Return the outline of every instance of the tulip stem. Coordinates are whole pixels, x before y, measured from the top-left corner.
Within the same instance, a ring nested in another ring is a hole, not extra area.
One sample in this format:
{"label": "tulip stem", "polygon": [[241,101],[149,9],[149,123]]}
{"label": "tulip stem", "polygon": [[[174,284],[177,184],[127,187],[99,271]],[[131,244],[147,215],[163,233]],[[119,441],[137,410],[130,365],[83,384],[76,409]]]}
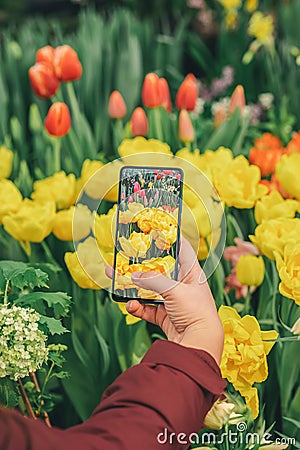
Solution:
{"label": "tulip stem", "polygon": [[153,113],[152,113],[154,121],[154,127],[156,134],[156,138],[162,141],[164,140],[163,133],[162,123],[161,119],[160,108],[156,108],[158,107],[152,109]]}
{"label": "tulip stem", "polygon": [[41,241],[41,244],[44,251],[46,255],[51,263],[57,266],[57,263],[52,254],[49,248],[49,247],[45,241],[43,241],[45,240]]}
{"label": "tulip stem", "polygon": [[75,92],[74,87],[72,82],[67,82],[66,85],[70,103],[76,126],[78,127],[80,122],[80,117],[81,113],[80,112],[78,103]]}
{"label": "tulip stem", "polygon": [[124,135],[124,132],[122,119],[116,119],[114,124],[113,125],[113,143],[116,154],[118,157],[118,148],[123,139]]}
{"label": "tulip stem", "polygon": [[244,314],[248,314],[250,309],[250,303],[251,297],[250,290],[250,286],[248,286],[247,293],[245,300],[244,309]]}
{"label": "tulip stem", "polygon": [[61,169],[61,139],[59,138],[55,138],[53,147],[54,155],[54,172],[59,172]]}

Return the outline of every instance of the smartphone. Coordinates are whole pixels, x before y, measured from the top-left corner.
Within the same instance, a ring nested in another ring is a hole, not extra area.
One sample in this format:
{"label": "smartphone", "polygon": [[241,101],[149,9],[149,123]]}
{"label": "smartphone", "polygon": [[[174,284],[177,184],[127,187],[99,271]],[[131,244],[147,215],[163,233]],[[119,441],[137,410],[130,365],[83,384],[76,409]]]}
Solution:
{"label": "smartphone", "polygon": [[177,281],[178,275],[178,257],[180,241],[180,226],[182,206],[183,180],[183,172],[180,168],[168,167],[146,167],[124,166],[120,172],[114,255],[114,273],[112,281],[112,299],[121,302],[126,302],[130,299],[135,299],[145,303],[159,303],[163,302],[162,296],[153,291],[140,288],[132,282],[131,277],[132,272],[143,272],[156,271]]}

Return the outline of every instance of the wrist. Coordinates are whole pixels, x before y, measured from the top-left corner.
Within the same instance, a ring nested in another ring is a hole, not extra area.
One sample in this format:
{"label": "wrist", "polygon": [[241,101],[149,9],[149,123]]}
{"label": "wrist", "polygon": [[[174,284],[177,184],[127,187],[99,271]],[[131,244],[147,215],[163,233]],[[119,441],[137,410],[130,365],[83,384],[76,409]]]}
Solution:
{"label": "wrist", "polygon": [[186,329],[178,343],[185,347],[194,348],[199,350],[203,350],[210,354],[214,358],[218,365],[220,365],[223,350],[224,340],[224,332],[221,323],[216,323],[208,329],[204,329],[203,327],[196,324],[191,326]]}

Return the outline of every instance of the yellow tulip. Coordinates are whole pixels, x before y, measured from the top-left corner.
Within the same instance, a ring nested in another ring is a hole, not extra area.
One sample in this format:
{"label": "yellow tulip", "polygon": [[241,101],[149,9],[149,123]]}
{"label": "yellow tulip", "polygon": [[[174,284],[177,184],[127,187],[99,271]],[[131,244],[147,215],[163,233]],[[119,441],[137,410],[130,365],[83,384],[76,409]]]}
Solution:
{"label": "yellow tulip", "polygon": [[135,258],[137,257],[144,258],[146,255],[146,253],[150,247],[152,240],[150,235],[146,235],[143,233],[138,233],[133,231],[127,240],[124,236],[119,237],[119,242],[122,248],[122,249],[126,256]]}
{"label": "yellow tulip", "polygon": [[95,239],[89,236],[86,240],[78,245],[76,252],[67,252],[65,255],[65,262],[70,273],[73,279],[81,288],[98,290],[103,288],[107,288],[111,286],[111,280],[106,276],[105,271],[106,266],[113,263],[113,253],[100,251]]}
{"label": "yellow tulip", "polygon": [[283,255],[276,251],[275,254],[277,268],[281,282],[279,286],[279,290],[282,295],[286,297],[294,300],[296,304],[300,306],[300,242],[299,239],[297,243],[291,242],[286,244],[283,250]]}
{"label": "yellow tulip", "polygon": [[275,442],[271,442],[264,439],[261,439],[263,440],[259,443],[263,445],[259,447],[258,450],[284,450],[288,448],[289,446],[289,444],[283,444]]}
{"label": "yellow tulip", "polygon": [[138,218],[138,213],[142,210],[144,209],[144,205],[142,203],[132,202],[133,203],[128,203],[128,209],[124,211],[119,211],[119,215],[118,220],[120,224],[124,224],[133,223],[137,222]]}
{"label": "yellow tulip", "polygon": [[229,420],[231,414],[235,408],[235,406],[233,403],[229,403],[225,401],[217,400],[207,414],[204,419],[204,426],[210,429],[216,430],[220,430]]}
{"label": "yellow tulip", "polygon": [[1,201],[0,202],[0,225],[2,222],[4,217],[9,214],[17,212],[22,202],[22,195],[18,189],[12,181],[4,179],[3,178],[0,182]]}
{"label": "yellow tulip", "polygon": [[104,199],[115,203],[118,199],[118,183],[120,171],[124,164],[120,160],[116,160],[110,163],[104,165],[103,162],[86,160],[83,165],[81,174],[80,183],[81,188],[83,188],[86,194],[93,199]]}
{"label": "yellow tulip", "polygon": [[184,196],[184,201],[187,205],[183,204],[182,213],[182,228],[184,231],[193,230],[196,226],[199,235],[204,238],[208,237],[212,232],[214,230],[220,227],[224,211],[222,205],[219,201],[215,201],[213,197],[208,197],[202,200],[195,195],[194,200],[190,195],[191,191],[188,191],[188,196]]}
{"label": "yellow tulip", "polygon": [[280,218],[293,218],[300,205],[299,201],[289,199],[285,200],[277,190],[274,191],[258,200],[255,206],[255,221],[259,224],[266,220]]}
{"label": "yellow tulip", "polygon": [[128,325],[132,325],[140,321],[142,319],[138,318],[137,318],[129,313],[128,312],[126,309],[126,303],[120,302],[116,302],[119,308],[123,315],[125,315],[126,324]]}
{"label": "yellow tulip", "polygon": [[250,235],[249,237],[253,244],[257,246],[262,253],[270,259],[275,260],[274,252],[276,252],[283,256],[283,249],[287,242],[296,242],[299,240],[300,230],[300,219],[296,218],[292,219],[286,218],[279,218],[266,221],[256,227],[255,231],[255,235]]}
{"label": "yellow tulip", "polygon": [[130,155],[137,155],[145,153],[157,153],[161,154],[172,155],[169,145],[160,141],[156,139],[147,139],[143,137],[139,136],[132,139],[124,139],[120,145],[118,149],[119,155],[123,158]]}
{"label": "yellow tulip", "polygon": [[73,174],[65,175],[67,174],[63,171],[55,173],[53,176],[44,179],[36,181],[33,186],[34,187],[34,191],[31,196],[31,198],[40,202],[54,201],[56,203],[57,209],[62,209],[69,208],[74,201],[75,191],[75,175]]}
{"label": "yellow tulip", "polygon": [[296,335],[300,335],[300,317],[299,317],[294,324],[291,329],[291,332]]}
{"label": "yellow tulip", "polygon": [[246,8],[249,13],[251,13],[256,10],[258,6],[258,1],[260,0],[247,0],[246,3]]}
{"label": "yellow tulip", "polygon": [[97,171],[101,169],[104,165],[101,161],[95,160],[91,161],[93,160],[86,159],[83,163],[81,170],[81,176],[76,181],[76,188],[77,198],[80,193],[82,189],[87,182]]}
{"label": "yellow tulip", "polygon": [[260,173],[260,169],[256,166],[250,165],[248,161],[244,156],[240,155],[233,160],[216,174],[215,175],[215,185],[221,199],[229,206],[233,206],[237,208],[252,208],[258,199],[267,193],[267,187],[259,184],[261,178]]}
{"label": "yellow tulip", "polygon": [[299,176],[300,170],[300,153],[294,152],[289,155],[284,155],[281,159],[276,166],[276,176],[283,188],[287,193],[300,200],[300,183],[297,181]]}
{"label": "yellow tulip", "polygon": [[188,148],[183,148],[178,151],[177,150],[176,156],[185,160],[192,164],[196,167],[200,169],[201,169],[201,156],[200,151],[199,149],[195,149],[195,150],[191,152]]}
{"label": "yellow tulip", "polygon": [[219,0],[222,5],[225,9],[230,9],[239,8],[241,5],[241,0]]}
{"label": "yellow tulip", "polygon": [[228,148],[221,146],[215,151],[210,150],[206,150],[204,154],[201,157],[201,161],[199,167],[215,185],[216,178],[220,172],[224,169],[232,162],[233,158],[232,151]]}
{"label": "yellow tulip", "polygon": [[10,176],[12,168],[13,156],[13,152],[4,146],[0,146],[0,179],[4,178],[8,178]]}
{"label": "yellow tulip", "polygon": [[41,242],[51,233],[55,216],[55,206],[54,202],[40,203],[25,198],[16,212],[4,217],[3,220],[3,224],[6,231],[19,241],[32,242]]}
{"label": "yellow tulip", "polygon": [[96,213],[94,216],[94,222],[93,231],[98,243],[101,248],[113,249],[115,236],[116,219],[117,205],[115,205],[105,214],[97,215]]}
{"label": "yellow tulip", "polygon": [[91,227],[91,220],[92,216],[91,212],[87,206],[82,204],[77,204],[77,207],[72,206],[66,210],[62,210],[56,213],[52,230],[54,235],[59,239],[65,241],[72,241],[74,238],[75,242],[84,238],[90,233]]}
{"label": "yellow tulip", "polygon": [[255,383],[260,383],[266,380],[268,374],[267,355],[272,348],[279,334],[275,330],[265,331],[261,331],[260,326],[256,318],[248,315],[241,317],[234,308],[223,306],[219,307],[219,314],[224,330],[224,348],[220,366],[223,377],[228,379],[239,392],[245,397],[246,403],[252,411],[254,420],[258,415],[258,399],[257,390],[251,386]]}
{"label": "yellow tulip", "polygon": [[248,254],[246,255],[242,255],[239,259],[236,268],[236,273],[238,280],[242,285],[253,286],[259,286],[263,282],[264,276],[264,272],[265,268],[263,259],[261,256],[257,256],[252,255]]}

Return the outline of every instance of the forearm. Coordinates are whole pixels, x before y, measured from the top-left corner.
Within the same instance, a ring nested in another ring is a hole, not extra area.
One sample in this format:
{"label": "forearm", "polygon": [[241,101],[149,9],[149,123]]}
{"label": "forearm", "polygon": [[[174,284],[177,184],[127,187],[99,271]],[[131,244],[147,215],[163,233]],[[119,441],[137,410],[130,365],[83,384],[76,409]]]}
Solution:
{"label": "forearm", "polygon": [[[191,350],[169,342],[158,342],[148,353],[142,362],[123,373],[106,391],[99,406],[85,423],[67,430],[47,429],[43,423],[37,423],[5,411],[0,411],[0,423],[5,425],[0,436],[0,450],[60,450],[63,444],[64,450],[131,450],[137,448],[149,449],[189,448],[177,442],[179,433],[183,433],[187,436],[198,431],[207,412],[218,395],[222,392],[224,385],[220,378],[217,367],[212,358],[205,352]],[[175,433],[171,439],[169,433]],[[180,441],[184,440],[181,434]]]}

